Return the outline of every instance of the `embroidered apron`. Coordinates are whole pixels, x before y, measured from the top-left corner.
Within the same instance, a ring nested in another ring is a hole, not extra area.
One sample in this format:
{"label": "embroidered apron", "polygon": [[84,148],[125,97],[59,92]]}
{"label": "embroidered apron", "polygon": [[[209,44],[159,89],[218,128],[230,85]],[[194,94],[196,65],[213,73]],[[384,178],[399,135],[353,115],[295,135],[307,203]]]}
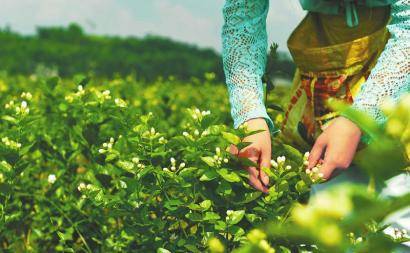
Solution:
{"label": "embroidered apron", "polygon": [[390,16],[390,7],[382,7],[374,8],[358,7],[360,22],[358,26],[350,27],[346,24],[344,14],[332,15],[309,12],[303,20],[292,33],[288,40],[288,47],[297,67],[292,86],[291,95],[282,125],[279,137],[283,141],[303,150],[309,150],[328,123],[338,115],[325,104],[327,99],[334,98],[352,103],[384,48],[389,36],[386,26]]}

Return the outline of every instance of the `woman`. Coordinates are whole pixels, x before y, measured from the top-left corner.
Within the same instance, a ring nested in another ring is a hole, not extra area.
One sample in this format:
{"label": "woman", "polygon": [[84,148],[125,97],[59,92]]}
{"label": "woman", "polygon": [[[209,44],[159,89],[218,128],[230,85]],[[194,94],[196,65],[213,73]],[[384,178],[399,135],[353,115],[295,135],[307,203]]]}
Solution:
{"label": "woman", "polygon": [[[341,98],[353,104],[354,108],[364,111],[382,124],[385,120],[379,109],[380,103],[388,97],[397,100],[402,94],[410,91],[410,65],[409,61],[410,43],[410,13],[409,0],[382,0],[364,1],[342,0],[300,0],[303,7],[310,12],[293,33],[287,43],[298,68],[295,78],[292,99],[286,114],[285,122],[281,133],[295,145],[306,147],[313,144],[309,158],[309,168],[314,167],[319,161],[323,162],[320,171],[328,180],[336,169],[347,169],[351,163],[362,135],[361,131],[355,123],[344,117],[335,115],[324,105],[327,98],[332,97]],[[223,11],[225,23],[223,27],[223,62],[230,99],[232,116],[235,128],[245,123],[249,128],[271,130],[252,135],[246,141],[253,143],[239,152],[240,156],[247,157],[258,164],[259,168],[248,167],[250,184],[260,191],[267,192],[268,188],[269,178],[260,168],[270,167],[271,153],[271,141],[270,134],[273,129],[273,123],[266,112],[263,99],[263,88],[261,78],[265,69],[267,45],[266,22],[269,0],[226,0]],[[300,135],[300,123],[305,130],[305,134]],[[349,169],[346,173],[355,175],[355,169]],[[239,153],[233,146],[232,152]]]}

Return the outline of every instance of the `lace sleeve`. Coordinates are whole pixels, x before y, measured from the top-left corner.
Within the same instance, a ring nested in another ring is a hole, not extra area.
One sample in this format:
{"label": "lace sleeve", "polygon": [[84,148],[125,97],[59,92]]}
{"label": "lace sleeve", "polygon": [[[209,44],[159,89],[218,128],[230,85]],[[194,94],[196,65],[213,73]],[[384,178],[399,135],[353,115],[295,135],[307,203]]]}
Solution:
{"label": "lace sleeve", "polygon": [[224,69],[231,107],[231,114],[234,120],[234,127],[236,128],[249,119],[256,118],[265,118],[271,131],[273,131],[273,123],[267,114],[266,109],[264,104],[262,78],[265,69],[267,54],[267,43],[266,20],[269,4],[269,0],[226,0],[223,10],[224,22],[222,30],[222,38],[223,44],[222,53]]}
{"label": "lace sleeve", "polygon": [[368,79],[363,85],[360,92],[355,100],[352,107],[361,110],[367,113],[375,119],[378,123],[383,124],[386,120],[379,108],[384,99],[391,98],[396,102],[402,94],[410,92],[410,55],[410,0],[399,0],[391,5],[391,21],[387,27],[391,35],[389,40],[376,65],[372,71]]}

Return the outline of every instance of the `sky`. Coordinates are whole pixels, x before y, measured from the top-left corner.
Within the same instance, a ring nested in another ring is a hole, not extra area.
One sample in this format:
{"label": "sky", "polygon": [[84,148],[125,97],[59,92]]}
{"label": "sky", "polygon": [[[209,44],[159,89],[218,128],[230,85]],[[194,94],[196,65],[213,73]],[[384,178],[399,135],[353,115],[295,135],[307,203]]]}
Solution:
{"label": "sky", "polygon": [[[176,40],[195,44],[201,47],[209,47],[221,52],[221,27],[223,23],[222,10],[225,0],[1,0],[0,17],[0,27],[10,26],[12,30],[25,34],[34,34],[37,26],[65,26],[72,22],[80,24],[86,32],[94,34],[107,35],[132,36],[142,37],[147,34],[152,34],[170,37]],[[278,42],[281,50],[286,50],[286,41],[291,32],[304,16],[304,12],[300,7],[297,0],[271,0],[267,26],[269,42]]]}

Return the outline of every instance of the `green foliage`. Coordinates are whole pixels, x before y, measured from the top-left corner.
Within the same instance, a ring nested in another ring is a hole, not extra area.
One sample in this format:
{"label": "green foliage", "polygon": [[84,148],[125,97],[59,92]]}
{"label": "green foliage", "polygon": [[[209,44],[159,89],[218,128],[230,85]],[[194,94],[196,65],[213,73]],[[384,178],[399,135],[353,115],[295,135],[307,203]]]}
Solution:
{"label": "green foliage", "polygon": [[[351,246],[343,233],[354,230],[355,236],[363,236],[365,243],[372,245],[373,241],[383,242],[383,247],[399,243],[385,235],[381,241],[380,229],[375,226],[360,230],[358,224],[365,222],[378,221],[387,213],[408,203],[408,195],[392,201],[380,200],[363,189],[350,188],[337,194],[337,201],[345,199],[345,209],[324,209],[301,206],[307,199],[310,186],[318,181],[315,174],[305,173],[306,155],[284,143],[273,143],[272,170],[264,169],[270,178],[269,194],[262,194],[248,185],[248,176],[243,167],[255,165],[250,161],[228,153],[231,143],[243,147],[250,144],[243,141],[246,136],[254,133],[241,128],[234,130],[227,126],[231,124],[225,87],[209,81],[180,82],[173,79],[159,79],[149,85],[131,78],[108,80],[91,80],[82,76],[76,76],[73,81],[55,78],[45,80],[33,75],[28,78],[0,76],[0,104],[4,109],[0,111],[0,246],[3,252],[202,252],[229,252],[235,250],[246,252],[289,252],[305,249],[316,250],[315,245],[328,249]],[[306,226],[297,222],[298,206],[303,218],[305,211],[313,213],[311,221],[319,226]],[[334,233],[333,241],[323,241],[315,229],[327,229],[326,233]],[[327,211],[329,216],[326,224],[317,219],[316,212]],[[268,220],[271,224],[263,231],[254,228],[263,226]],[[336,219],[350,212],[349,220]],[[364,213],[369,209],[376,211],[369,214]],[[301,235],[298,230],[307,232]]]}
{"label": "green foliage", "polygon": [[[183,83],[173,80],[159,80],[149,86],[132,78],[94,81],[77,75],[74,82],[53,77],[47,80],[32,76],[28,78],[3,76],[0,80],[1,125],[0,138],[0,244],[3,251],[14,252],[32,251],[105,252],[203,252],[212,238],[219,240],[227,251],[237,247],[246,239],[245,232],[269,219],[283,220],[294,202],[308,195],[305,190],[302,195],[296,187],[302,180],[303,160],[282,161],[270,172],[271,182],[269,194],[263,195],[248,185],[246,171],[240,168],[251,161],[231,155],[226,151],[231,142],[246,147],[243,138],[250,134],[244,129],[232,130],[225,124],[231,124],[225,87],[212,82],[198,83]],[[290,157],[303,157],[297,150],[281,153]],[[216,250],[221,250],[221,245],[216,244]],[[191,107],[193,105],[211,111]]]}
{"label": "green foliage", "polygon": [[[43,75],[58,74],[64,77],[71,77],[78,73],[83,73],[103,77],[113,77],[117,75],[125,76],[131,74],[135,74],[138,78],[153,81],[159,77],[175,76],[179,79],[189,80],[192,76],[204,80],[208,77],[221,81],[223,77],[221,57],[213,49],[201,49],[195,46],[177,42],[167,38],[150,35],[143,38],[129,37],[124,38],[92,35],[88,35],[83,32],[82,28],[75,24],[71,24],[67,27],[39,27],[36,35],[25,36],[6,30],[0,31],[0,42],[2,46],[0,50],[0,57],[2,61],[1,69],[11,74],[31,74],[35,72]],[[209,73],[214,73],[211,77]]]}

